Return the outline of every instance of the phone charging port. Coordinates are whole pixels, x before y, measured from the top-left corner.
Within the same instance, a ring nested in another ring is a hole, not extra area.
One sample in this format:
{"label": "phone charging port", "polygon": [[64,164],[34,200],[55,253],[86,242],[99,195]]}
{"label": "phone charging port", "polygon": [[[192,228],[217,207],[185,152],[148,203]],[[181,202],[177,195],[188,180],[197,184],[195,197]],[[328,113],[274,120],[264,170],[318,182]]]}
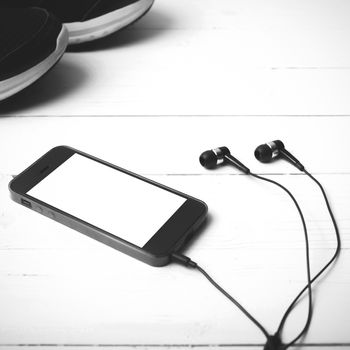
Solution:
{"label": "phone charging port", "polygon": [[32,208],[32,206],[31,202],[30,202],[27,200],[22,198],[21,200],[21,204],[29,208]]}

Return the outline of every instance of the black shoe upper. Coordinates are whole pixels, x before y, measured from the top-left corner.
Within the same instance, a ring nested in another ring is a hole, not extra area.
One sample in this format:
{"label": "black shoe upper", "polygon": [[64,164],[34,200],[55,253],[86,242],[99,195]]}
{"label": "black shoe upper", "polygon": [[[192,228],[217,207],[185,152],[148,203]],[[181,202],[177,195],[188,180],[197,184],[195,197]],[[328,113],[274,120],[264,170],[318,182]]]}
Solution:
{"label": "black shoe upper", "polygon": [[62,25],[53,15],[49,14],[46,10],[37,8],[15,9],[0,8],[0,81],[13,77],[33,67],[41,62],[56,50],[57,39],[62,29]]}
{"label": "black shoe upper", "polygon": [[140,0],[0,0],[0,9],[6,7],[40,7],[45,9],[57,16],[63,23],[67,23],[83,21],[95,18],[116,10],[121,9]]}

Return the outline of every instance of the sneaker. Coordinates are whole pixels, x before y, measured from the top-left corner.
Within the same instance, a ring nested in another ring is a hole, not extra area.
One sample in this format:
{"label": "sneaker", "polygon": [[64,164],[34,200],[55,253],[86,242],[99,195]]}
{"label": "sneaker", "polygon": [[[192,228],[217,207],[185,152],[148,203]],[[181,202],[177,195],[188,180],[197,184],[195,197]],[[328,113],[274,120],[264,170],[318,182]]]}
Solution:
{"label": "sneaker", "polygon": [[25,7],[34,6],[43,8],[49,11],[58,17],[66,26],[69,32],[69,44],[77,44],[90,41],[104,37],[117,31],[134,22],[148,12],[155,0],[0,0],[0,7]]}
{"label": "sneaker", "polygon": [[33,8],[21,9],[23,8],[12,9],[2,8],[0,11],[0,101],[9,97],[24,89],[38,79],[57,63],[65,51],[68,41],[68,35],[67,31],[58,20],[43,9]]}

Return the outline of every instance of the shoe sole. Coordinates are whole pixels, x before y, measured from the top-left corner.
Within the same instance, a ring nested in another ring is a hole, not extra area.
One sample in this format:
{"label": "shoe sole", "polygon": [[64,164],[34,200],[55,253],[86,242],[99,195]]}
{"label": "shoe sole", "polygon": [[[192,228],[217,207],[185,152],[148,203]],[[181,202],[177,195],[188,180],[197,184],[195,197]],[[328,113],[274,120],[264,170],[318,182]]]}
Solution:
{"label": "shoe sole", "polygon": [[57,39],[57,43],[55,51],[49,56],[41,62],[35,66],[24,72],[6,80],[0,81],[0,101],[8,98],[19,92],[27,87],[32,84],[41,77],[53,67],[60,59],[63,55],[65,51],[68,44],[68,39],[69,35],[67,30],[64,25]]}
{"label": "shoe sole", "polygon": [[121,29],[134,22],[145,14],[152,6],[155,0],[139,0],[137,2],[120,9],[96,18],[82,22],[66,23],[65,24],[69,32],[69,44],[78,44],[91,41],[105,37]]}

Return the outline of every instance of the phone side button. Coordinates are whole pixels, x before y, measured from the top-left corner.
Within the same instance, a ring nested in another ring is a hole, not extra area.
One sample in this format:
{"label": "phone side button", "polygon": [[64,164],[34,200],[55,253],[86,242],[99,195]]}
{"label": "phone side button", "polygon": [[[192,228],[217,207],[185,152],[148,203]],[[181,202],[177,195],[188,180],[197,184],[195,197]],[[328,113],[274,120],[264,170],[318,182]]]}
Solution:
{"label": "phone side button", "polygon": [[34,208],[34,210],[41,214],[43,213],[43,211],[42,207],[35,205]]}

